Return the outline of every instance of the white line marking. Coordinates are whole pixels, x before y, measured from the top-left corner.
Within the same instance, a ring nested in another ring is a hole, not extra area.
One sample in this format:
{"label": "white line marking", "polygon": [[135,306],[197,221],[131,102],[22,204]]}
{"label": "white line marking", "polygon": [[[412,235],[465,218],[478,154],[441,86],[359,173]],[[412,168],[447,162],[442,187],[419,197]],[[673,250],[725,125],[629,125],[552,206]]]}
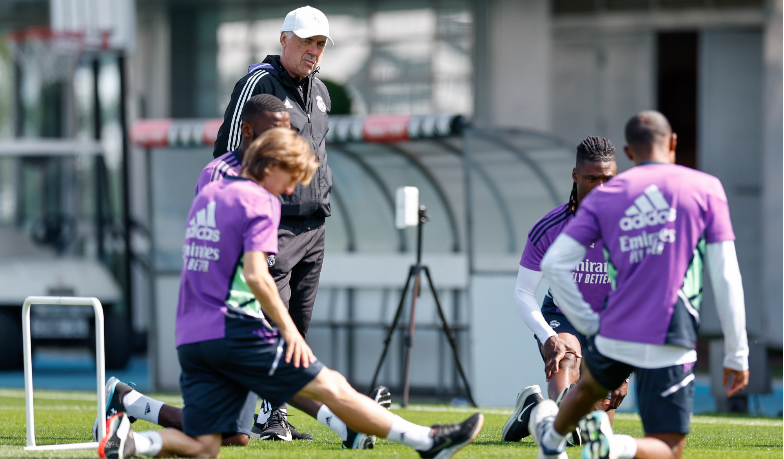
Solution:
{"label": "white line marking", "polygon": [[[70,410],[74,411],[87,410],[95,412],[96,407],[92,405],[53,405],[49,406],[35,406],[36,411],[42,410],[46,410],[65,411]],[[22,411],[25,410],[25,406],[0,406],[0,411],[11,411],[18,410]]]}
{"label": "white line marking", "polygon": [[[80,393],[76,392],[71,393],[65,392],[54,392],[42,390],[34,392],[34,399],[63,400],[70,400],[95,402],[97,398],[95,394]],[[155,395],[154,398],[172,406],[182,406],[182,397],[175,395]],[[24,390],[20,389],[0,389],[0,397],[24,399]]]}
{"label": "white line marking", "polygon": [[[782,427],[784,423],[781,419],[758,419],[728,418],[697,415],[692,418],[691,422],[697,424],[722,424],[752,426],[759,426]],[[484,414],[511,415],[514,411],[513,409],[495,408],[484,408],[462,407],[421,405],[409,405],[406,410],[426,412],[438,412],[471,413],[480,412]],[[633,413],[616,413],[615,417],[616,419],[640,421],[640,415]],[[399,404],[392,404],[391,410],[398,410],[402,409]]]}
{"label": "white line marking", "polygon": [[[691,422],[697,424],[718,424],[756,426],[783,427],[784,423],[781,419],[763,419],[759,418],[749,419],[697,415],[692,418]],[[421,405],[409,405],[405,410],[425,412],[481,413],[486,414],[503,415],[510,416],[515,409],[503,408],[485,408]],[[45,399],[95,401],[96,396],[88,394],[53,392],[42,392],[36,393],[35,398]],[[95,406],[67,405],[54,405],[50,406],[36,406],[36,410],[40,409],[45,410],[95,410]],[[178,396],[168,395],[154,395],[155,398],[173,406],[182,406],[182,398]],[[24,390],[0,389],[0,397],[24,399]],[[640,415],[633,413],[616,413],[615,419],[640,421]],[[24,410],[24,405],[18,406],[0,406],[0,410]],[[402,409],[399,404],[393,403],[390,409],[395,410]]]}

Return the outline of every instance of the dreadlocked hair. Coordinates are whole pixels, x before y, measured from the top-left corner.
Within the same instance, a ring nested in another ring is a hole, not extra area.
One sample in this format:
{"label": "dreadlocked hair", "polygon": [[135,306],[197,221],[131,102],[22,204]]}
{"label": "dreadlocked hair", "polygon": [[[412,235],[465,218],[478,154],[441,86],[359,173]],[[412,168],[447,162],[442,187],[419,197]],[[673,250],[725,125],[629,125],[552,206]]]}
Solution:
{"label": "dreadlocked hair", "polygon": [[[582,141],[576,148],[576,164],[578,167],[585,162],[615,162],[615,147],[609,139],[602,138],[594,136],[589,136]],[[567,207],[567,209],[573,212],[577,211],[577,184],[574,182]]]}
{"label": "dreadlocked hair", "polygon": [[578,165],[581,163],[588,161],[593,162],[615,162],[615,148],[611,141],[607,139],[594,136],[589,136],[578,145],[576,151],[576,161]]}
{"label": "dreadlocked hair", "polygon": [[574,212],[577,210],[577,186],[576,182],[573,182],[573,185],[572,189],[567,206],[567,210]]}

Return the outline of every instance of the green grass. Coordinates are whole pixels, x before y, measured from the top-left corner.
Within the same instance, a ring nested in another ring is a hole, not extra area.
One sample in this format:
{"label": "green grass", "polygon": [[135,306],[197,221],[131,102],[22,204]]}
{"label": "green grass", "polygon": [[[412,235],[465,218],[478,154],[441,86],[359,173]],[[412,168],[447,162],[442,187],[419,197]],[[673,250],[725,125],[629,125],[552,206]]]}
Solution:
{"label": "green grass", "polygon": [[[744,417],[695,416],[684,456],[690,458],[736,457],[755,458],[782,458],[782,420]],[[371,451],[343,451],[338,437],[311,418],[292,409],[295,416],[290,419],[300,430],[314,435],[316,440],[286,443],[252,441],[250,447],[224,447],[221,451],[221,458],[309,458],[386,457],[417,458],[417,454],[408,448],[382,440]],[[37,444],[71,443],[91,441],[90,432],[95,413],[95,395],[82,392],[58,392],[36,391],[36,403]],[[22,450],[25,443],[25,416],[23,390],[0,390],[0,458],[31,458],[35,457],[60,458],[96,458],[96,453],[90,450],[45,452],[29,452]],[[504,457],[525,458],[536,458],[536,449],[530,438],[513,444],[500,441],[501,428],[512,410],[487,409],[485,426],[479,437],[457,456],[464,458]],[[426,425],[461,421],[471,413],[471,409],[434,405],[420,405],[394,411],[410,421]],[[620,414],[616,417],[615,428],[617,432],[638,436],[642,435],[642,427],[637,415]],[[157,397],[173,405],[181,405],[180,397],[162,395]],[[143,421],[139,421],[133,425],[136,430],[145,430],[157,427]],[[579,458],[580,451],[576,448],[568,448],[569,458]]]}

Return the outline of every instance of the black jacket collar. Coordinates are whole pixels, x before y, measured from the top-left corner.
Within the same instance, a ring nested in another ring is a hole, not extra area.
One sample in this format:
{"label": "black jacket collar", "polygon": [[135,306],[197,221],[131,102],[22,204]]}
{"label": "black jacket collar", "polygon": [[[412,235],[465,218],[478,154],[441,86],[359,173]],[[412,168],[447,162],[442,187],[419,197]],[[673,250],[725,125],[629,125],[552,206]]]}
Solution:
{"label": "black jacket collar", "polygon": [[310,81],[314,78],[314,74],[318,72],[318,68],[308,76],[297,81],[293,78],[290,75],[281,63],[279,55],[269,55],[264,59],[263,63],[271,65],[276,72],[277,78],[283,83],[295,87],[310,83]]}

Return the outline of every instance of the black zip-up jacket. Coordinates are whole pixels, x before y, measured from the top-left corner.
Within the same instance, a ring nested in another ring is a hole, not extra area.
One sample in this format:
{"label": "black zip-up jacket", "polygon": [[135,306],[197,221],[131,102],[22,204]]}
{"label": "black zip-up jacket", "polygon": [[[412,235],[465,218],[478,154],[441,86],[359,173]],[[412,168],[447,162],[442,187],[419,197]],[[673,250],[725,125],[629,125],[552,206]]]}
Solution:
{"label": "black zip-up jacket", "polygon": [[241,140],[240,128],[242,107],[249,98],[259,94],[271,94],[282,100],[288,109],[291,117],[291,126],[310,142],[318,158],[319,166],[309,186],[305,187],[298,183],[292,196],[282,195],[282,220],[322,220],[331,215],[330,196],[332,184],[332,173],[327,163],[325,139],[329,127],[328,119],[331,108],[331,102],[326,86],[312,74],[296,83],[281,65],[280,56],[270,54],[259,64],[250,67],[249,73],[237,82],[233,90],[230,102],[224,114],[224,120],[219,130],[213,153],[215,158],[239,147]]}

